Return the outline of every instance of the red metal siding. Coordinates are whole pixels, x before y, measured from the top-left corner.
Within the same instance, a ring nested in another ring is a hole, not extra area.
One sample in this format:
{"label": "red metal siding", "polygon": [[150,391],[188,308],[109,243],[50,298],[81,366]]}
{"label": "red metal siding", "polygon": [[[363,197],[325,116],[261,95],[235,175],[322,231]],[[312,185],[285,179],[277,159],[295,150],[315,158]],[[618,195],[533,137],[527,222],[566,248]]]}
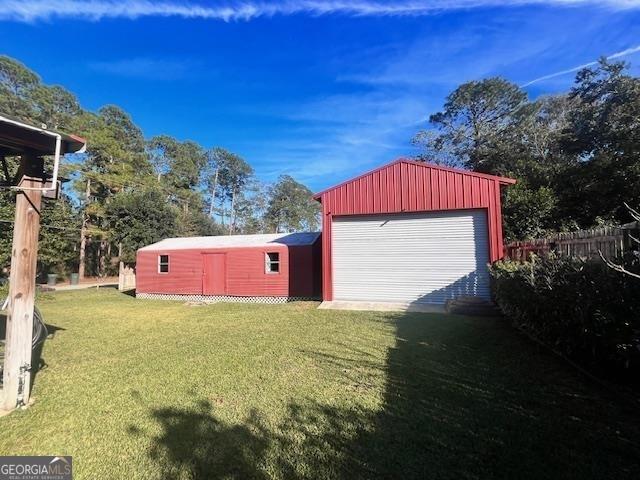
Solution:
{"label": "red metal siding", "polygon": [[[190,250],[178,250],[174,251],[139,251],[137,255],[136,270],[136,291],[143,293],[202,294],[202,260],[201,255]],[[170,255],[169,273],[165,274],[158,273],[158,257],[161,253]]]}
{"label": "red metal siding", "polygon": [[[289,280],[289,263],[288,248],[281,246],[270,248],[242,248],[227,250],[227,295],[244,296],[288,296]],[[280,252],[280,273],[265,273],[265,252]]]}
{"label": "red metal siding", "polygon": [[315,293],[313,263],[314,265],[314,250],[312,246],[293,246],[289,248],[289,257],[290,261],[289,268],[289,296],[294,297],[315,297]]}
{"label": "red metal siding", "polygon": [[[288,247],[275,244],[273,247],[243,247],[219,249],[193,249],[158,251],[139,251],[137,255],[136,277],[138,293],[191,294],[203,294],[203,253],[225,253],[225,279],[226,295],[243,296],[314,296],[313,265],[314,259],[313,246]],[[280,252],[280,272],[276,274],[265,272],[265,252]],[[160,274],[157,270],[158,255],[168,254],[170,258],[170,271],[166,274]]]}
{"label": "red metal siding", "polygon": [[313,257],[311,267],[313,278],[313,298],[322,298],[322,272],[323,268],[322,255],[323,248],[322,241],[322,234],[312,246],[313,253]]}
{"label": "red metal siding", "polygon": [[328,301],[333,299],[332,283],[331,229],[334,215],[375,214],[483,208],[487,210],[488,219],[490,258],[492,262],[504,257],[500,197],[500,184],[515,183],[511,179],[441,167],[408,160],[397,161],[320,193],[314,197],[322,203],[323,228],[322,243],[323,279],[322,284],[323,298]]}
{"label": "red metal siding", "polygon": [[202,293],[206,295],[226,295],[227,291],[226,259],[227,255],[226,253],[203,253],[202,256],[203,263],[202,282]]}

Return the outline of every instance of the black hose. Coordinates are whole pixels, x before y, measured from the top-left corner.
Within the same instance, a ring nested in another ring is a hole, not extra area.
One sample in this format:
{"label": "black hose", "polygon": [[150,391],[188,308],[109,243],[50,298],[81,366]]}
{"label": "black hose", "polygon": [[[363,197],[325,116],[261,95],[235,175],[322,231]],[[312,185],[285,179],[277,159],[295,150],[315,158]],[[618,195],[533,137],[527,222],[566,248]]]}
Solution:
{"label": "black hose", "polygon": [[33,331],[32,350],[34,350],[45,341],[48,335],[48,331],[45,324],[41,313],[38,308],[34,306],[33,325]]}
{"label": "black hose", "polygon": [[[48,335],[48,331],[44,322],[43,316],[37,307],[34,307],[32,339],[32,352],[36,351],[44,342]],[[0,370],[0,384],[2,379],[2,375],[4,354],[4,348],[0,353]],[[4,299],[0,302],[0,306],[4,304]],[[3,339],[1,343],[5,343]]]}

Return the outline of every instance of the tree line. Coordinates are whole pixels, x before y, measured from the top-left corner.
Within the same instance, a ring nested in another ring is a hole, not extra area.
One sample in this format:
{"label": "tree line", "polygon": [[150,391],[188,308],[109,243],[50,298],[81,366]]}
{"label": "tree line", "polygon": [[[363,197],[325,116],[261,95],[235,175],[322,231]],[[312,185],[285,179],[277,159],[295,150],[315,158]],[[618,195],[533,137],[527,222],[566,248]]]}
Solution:
{"label": "tree line", "polygon": [[492,78],[464,83],[448,95],[443,110],[430,116],[428,128],[418,132],[413,141],[421,150],[421,158],[428,161],[516,178],[519,182],[503,191],[503,208],[505,235],[509,241],[541,236],[551,232],[618,224],[633,220],[623,204],[640,205],[640,79],[629,74],[628,64],[601,59],[597,65],[579,70],[573,86],[567,93],[544,96],[531,101],[523,89],[502,78]]}
{"label": "tree line", "polygon": [[[237,154],[220,147],[206,148],[191,140],[182,141],[167,135],[146,138],[127,112],[115,105],[107,105],[94,112],[83,109],[75,95],[62,87],[45,85],[38,75],[15,59],[3,55],[0,59],[0,113],[34,124],[79,135],[87,140],[86,154],[72,156],[61,167],[62,176],[70,181],[60,201],[44,203],[39,256],[39,272],[66,274],[77,271],[82,275],[107,275],[116,273],[118,261],[134,262],[137,248],[168,237],[299,231],[318,229],[319,208],[308,188],[287,175],[282,175],[274,184],[266,185],[258,180],[251,165]],[[0,269],[9,266],[15,193],[0,189]],[[17,159],[7,159],[9,178],[16,174]]]}
{"label": "tree line", "polygon": [[[113,273],[116,259],[132,262],[139,247],[167,237],[308,230],[318,228],[319,209],[308,188],[284,174],[273,186],[258,181],[251,166],[241,156],[219,147],[207,149],[190,140],[182,141],[163,134],[146,140],[127,112],[111,104],[91,113],[81,107],[75,95],[61,87],[45,85],[36,73],[10,57],[0,57],[0,112],[34,123],[82,135],[88,140],[87,154],[64,165],[63,173],[71,180],[69,192],[59,201],[45,204],[40,249],[41,271],[69,272],[78,270],[95,276]],[[626,63],[601,60],[596,66],[580,69],[569,92],[531,99],[521,87],[497,77],[463,83],[447,96],[442,111],[430,115],[429,124],[412,138],[422,160],[515,178],[519,183],[504,190],[502,200],[506,240],[513,240],[541,236],[549,232],[623,223],[631,219],[623,203],[640,206],[640,80],[630,74]],[[0,268],[9,264],[14,194],[0,190]]]}

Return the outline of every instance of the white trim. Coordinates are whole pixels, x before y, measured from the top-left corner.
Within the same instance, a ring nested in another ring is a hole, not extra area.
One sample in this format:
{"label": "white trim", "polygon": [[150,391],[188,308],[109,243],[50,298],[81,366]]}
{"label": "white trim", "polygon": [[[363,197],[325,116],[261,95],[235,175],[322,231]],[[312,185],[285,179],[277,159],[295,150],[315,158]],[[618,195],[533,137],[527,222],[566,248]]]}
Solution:
{"label": "white trim", "polygon": [[61,155],[61,150],[62,136],[58,133],[41,128],[36,127],[14,120],[1,116],[0,117],[0,121],[18,126],[22,128],[33,130],[51,136],[55,137],[54,163],[52,180],[51,181],[51,187],[24,187],[16,186],[12,187],[13,190],[30,191],[36,191],[47,192],[53,190],[53,191],[57,190],[58,174]]}
{"label": "white trim", "polygon": [[[169,274],[170,272],[170,255],[168,254],[158,254],[157,259],[158,259],[157,264],[157,273],[163,275]],[[167,268],[166,272],[161,271],[161,267],[163,264],[161,261],[161,257],[163,257],[164,256],[168,257],[167,258],[166,264]]]}
{"label": "white trim", "polygon": [[[265,263],[265,274],[270,275],[276,275],[281,273],[280,267],[281,263],[280,258],[280,252],[276,251],[268,251],[264,253]],[[279,270],[275,271],[271,271],[271,265],[277,264]],[[277,260],[271,260],[269,254],[273,254],[277,255]]]}

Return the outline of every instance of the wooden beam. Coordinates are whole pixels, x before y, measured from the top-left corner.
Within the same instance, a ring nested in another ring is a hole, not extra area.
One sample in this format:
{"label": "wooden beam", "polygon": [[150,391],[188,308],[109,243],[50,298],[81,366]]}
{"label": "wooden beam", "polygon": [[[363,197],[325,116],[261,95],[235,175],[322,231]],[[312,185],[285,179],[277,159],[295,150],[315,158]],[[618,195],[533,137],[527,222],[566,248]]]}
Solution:
{"label": "wooden beam", "polygon": [[[34,302],[35,304],[36,270],[42,192],[37,190],[19,191],[16,196],[16,207],[11,262],[8,314],[7,318],[3,388],[3,406],[5,410],[11,410],[17,407],[28,404],[31,384],[31,368]],[[26,188],[41,188],[43,184],[43,159],[26,155],[20,158],[19,187]]]}

